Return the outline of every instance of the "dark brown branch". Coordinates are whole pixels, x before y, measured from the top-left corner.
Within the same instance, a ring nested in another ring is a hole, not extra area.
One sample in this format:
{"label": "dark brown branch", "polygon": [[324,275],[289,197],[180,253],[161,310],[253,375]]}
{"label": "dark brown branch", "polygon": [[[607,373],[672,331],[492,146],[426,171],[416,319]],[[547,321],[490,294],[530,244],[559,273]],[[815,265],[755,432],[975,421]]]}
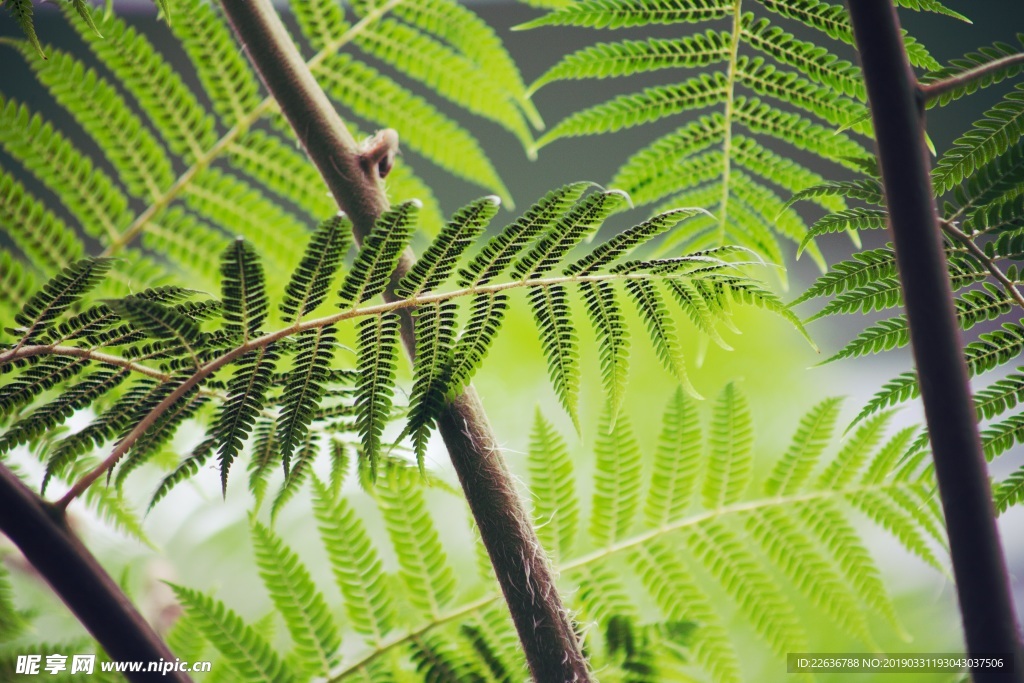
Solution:
{"label": "dark brown branch", "polygon": [[[175,661],[175,657],[127,598],[115,582],[68,527],[64,513],[41,499],[4,466],[0,464],[0,528],[22,552],[25,557],[61,598],[114,661]],[[174,671],[164,675],[159,672],[125,672],[126,677],[133,682],[172,681],[178,683],[187,683],[192,680],[184,673]]]}
{"label": "dark brown branch", "polygon": [[973,68],[947,78],[920,86],[925,101],[937,99],[946,93],[969,84],[973,81],[981,79],[990,74],[1017,64],[1024,63],[1024,52],[1019,54],[1009,55]]}
{"label": "dark brown branch", "polygon": [[877,148],[918,377],[944,513],[967,648],[970,655],[1003,654],[1013,657],[1013,666],[1000,669],[975,668],[972,673],[976,683],[1024,681],[1024,664],[1004,556],[995,521],[990,484],[980,442],[931,183],[928,153],[924,142],[923,99],[905,53],[897,16],[890,0],[849,0],[850,14],[864,75],[877,141]]}
{"label": "dark brown branch", "polygon": [[[447,406],[439,420],[439,429],[448,449],[518,631],[534,679],[541,683],[557,683],[591,680],[576,635],[556,591],[553,575],[500,451],[481,404],[471,387]],[[368,234],[378,216],[388,207],[379,179],[380,163],[365,163],[360,150],[298,53],[269,0],[221,0],[227,16],[260,75],[342,209],[351,217],[357,239]],[[406,311],[402,317],[402,340],[411,358],[415,348],[412,318]],[[408,272],[413,262],[413,254],[407,249],[393,276],[393,281]]]}

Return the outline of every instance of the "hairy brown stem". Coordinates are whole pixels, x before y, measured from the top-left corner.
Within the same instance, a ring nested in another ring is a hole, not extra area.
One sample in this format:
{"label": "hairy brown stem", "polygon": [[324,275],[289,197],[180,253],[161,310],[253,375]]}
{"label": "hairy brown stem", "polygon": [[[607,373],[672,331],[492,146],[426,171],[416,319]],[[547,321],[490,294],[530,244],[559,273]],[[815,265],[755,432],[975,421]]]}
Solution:
{"label": "hairy brown stem", "polygon": [[[438,424],[507,601],[535,681],[557,683],[591,680],[576,634],[557,593],[552,573],[478,398],[471,387],[445,407]],[[388,204],[380,183],[378,165],[362,156],[352,137],[296,49],[269,0],[222,0],[226,15],[258,72],[342,209],[351,217],[357,239],[365,237]],[[402,315],[402,340],[411,358],[414,353],[415,342],[411,315],[406,310]],[[409,271],[414,260],[411,251],[406,249],[393,276],[393,282]]]}
{"label": "hairy brown stem", "polygon": [[967,648],[970,655],[1003,654],[1014,660],[1001,669],[974,667],[971,674],[977,683],[1004,683],[1024,681],[1024,662],[1007,571],[995,519],[990,485],[978,431],[931,182],[928,152],[924,142],[923,97],[908,61],[892,0],[849,0],[850,15],[862,66],[876,135],[878,154],[913,350],[946,525]]}
{"label": "hairy brown stem", "polygon": [[[134,607],[115,582],[68,527],[63,511],[47,503],[27,487],[6,467],[0,464],[0,528],[14,543],[114,661],[175,661],[175,657]],[[171,681],[178,683],[187,683],[192,679],[183,672],[125,672],[125,677],[134,682]]]}

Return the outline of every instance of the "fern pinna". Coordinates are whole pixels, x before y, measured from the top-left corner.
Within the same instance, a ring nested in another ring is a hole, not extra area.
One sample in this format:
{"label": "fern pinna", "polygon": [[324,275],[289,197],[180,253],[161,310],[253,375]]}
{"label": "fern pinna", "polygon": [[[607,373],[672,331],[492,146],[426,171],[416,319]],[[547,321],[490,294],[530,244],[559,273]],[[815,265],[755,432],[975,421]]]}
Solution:
{"label": "fern pinna", "polygon": [[[65,128],[0,90],[0,146],[7,155],[0,170],[0,220],[10,240],[1,250],[4,286],[0,292],[0,311],[9,319],[41,283],[87,253],[86,241],[98,243],[104,256],[119,256],[102,288],[106,296],[117,296],[162,282],[182,282],[213,292],[219,280],[219,253],[225,236],[243,235],[268,261],[268,283],[278,288],[300,255],[299,241],[284,237],[303,233],[309,215],[326,216],[336,208],[321,178],[296,146],[291,132],[257,78],[215,4],[194,0],[169,0],[161,5],[171,31],[192,64],[179,70],[125,19],[79,0],[61,4],[66,20],[92,51],[94,59],[86,60],[64,49],[7,37],[0,39],[9,67],[23,61],[56,103],[75,123]],[[291,7],[300,26],[297,35],[309,48],[308,64],[334,102],[361,125],[397,128],[407,150],[459,177],[498,194],[511,206],[509,194],[478,140],[435,105],[412,91],[417,81],[466,112],[493,120],[530,145],[530,126],[540,123],[512,60],[493,30],[454,0],[355,2],[347,8],[329,0],[297,0]],[[444,223],[431,189],[403,162],[388,177],[389,195],[396,201],[419,198],[422,228],[432,234]],[[6,5],[18,17],[30,14],[31,3],[13,1]],[[375,67],[374,62],[399,72],[396,78]],[[190,83],[198,80],[203,92],[193,92]],[[167,259],[151,259],[151,252],[161,252]],[[38,183],[21,182],[30,173]]]}
{"label": "fern pinna", "polygon": [[[593,666],[608,681],[689,680],[695,673],[722,682],[743,680],[751,643],[729,625],[733,610],[754,627],[763,646],[782,662],[787,652],[804,651],[816,642],[807,622],[818,613],[865,647],[878,648],[903,632],[879,570],[856,529],[861,517],[878,525],[924,562],[942,568],[941,521],[932,497],[933,480],[921,467],[915,429],[889,430],[892,412],[882,413],[851,432],[832,452],[843,401],[827,398],[804,415],[784,453],[757,466],[752,412],[740,387],[729,383],[704,411],[681,387],[669,401],[657,439],[636,439],[627,410],[612,421],[607,410],[592,438],[595,467],[589,517],[582,517],[581,485],[565,440],[539,411],[529,441],[527,467],[540,538],[553,552],[564,590],[583,625]],[[331,482],[312,476],[313,514],[336,587],[318,586],[301,556],[284,541],[285,532],[250,521],[255,566],[291,645],[275,651],[278,628],[249,624],[215,596],[180,586],[174,588],[186,611],[168,638],[176,653],[209,660],[245,680],[302,681],[311,679],[397,681],[412,667],[423,681],[517,681],[526,676],[524,662],[488,564],[476,578],[444,551],[451,525],[428,512],[428,496],[447,496],[399,458],[381,465],[376,486],[363,492],[344,486],[344,476]],[[387,539],[375,539],[368,530],[367,497],[387,528]],[[627,581],[643,584],[647,598],[626,590]],[[344,603],[341,610],[332,608],[336,588]],[[393,552],[397,565],[392,568],[383,557]],[[810,615],[800,606],[805,600],[814,606]]]}
{"label": "fern pinna", "polygon": [[[1004,86],[1004,96],[938,158],[933,171],[934,188],[941,207],[940,224],[943,233],[958,322],[964,331],[976,330],[964,352],[971,377],[1002,369],[1002,376],[979,386],[974,399],[979,421],[986,423],[981,433],[985,456],[991,461],[1024,441],[1024,417],[1016,410],[1024,384],[1020,368],[1007,372],[1024,348],[1024,297],[1021,292],[1020,262],[1024,251],[1024,205],[1020,199],[1024,185],[1024,85]],[[835,315],[887,311],[903,304],[892,245],[859,251],[824,275],[793,303],[828,300],[807,322]],[[1020,48],[996,42],[922,78],[927,96],[930,83],[946,82],[957,75],[985,67],[983,78],[968,80],[929,99],[929,106],[944,106],[974,92],[1020,75]],[[822,196],[846,196],[863,206],[824,217],[811,228],[810,236],[842,229],[868,230],[886,227],[887,214],[878,177],[850,182],[832,182],[798,192],[793,201]],[[906,316],[897,314],[872,323],[825,362],[831,362],[906,347],[910,342]],[[919,395],[916,374],[908,371],[886,383],[859,413],[858,421]],[[994,485],[995,504],[999,513],[1024,500],[1024,466]]]}
{"label": "fern pinna", "polygon": [[[376,304],[417,224],[421,204],[405,202],[384,214],[342,275],[342,257],[350,246],[348,219],[338,215],[319,224],[284,288],[279,307],[286,326],[268,328],[272,305],[260,256],[240,237],[226,248],[221,259],[221,297],[216,299],[175,287],[152,288],[121,299],[89,299],[113,266],[110,259],[82,259],[65,268],[23,306],[9,332],[17,339],[0,350],[0,367],[15,375],[7,382],[2,407],[9,426],[0,443],[4,451],[25,443],[36,448],[48,464],[44,486],[55,476],[67,480],[84,454],[112,443],[110,455],[70,489],[66,501],[88,489],[95,478],[120,466],[115,480],[120,487],[127,474],[154,456],[185,421],[196,416],[208,422],[205,437],[157,489],[153,503],[215,457],[226,490],[230,468],[256,433],[249,486],[261,500],[272,462],[279,460],[287,477],[272,506],[275,513],[303,483],[325,433],[355,436],[362,464],[373,477],[385,447],[385,429],[393,416],[400,309],[416,308],[416,360],[405,428],[395,441],[409,435],[421,467],[430,430],[446,400],[461,391],[484,360],[516,290],[524,290],[536,322],[555,391],[574,422],[580,383],[578,340],[570,303],[577,293],[593,303],[590,318],[600,344],[603,380],[615,410],[621,402],[629,335],[623,307],[637,309],[666,368],[684,380],[684,363],[670,305],[675,300],[697,323],[697,329],[721,339],[716,327],[728,322],[732,304],[750,304],[773,310],[801,327],[786,307],[758,282],[739,272],[745,251],[725,247],[666,259],[627,259],[630,252],[680,222],[702,214],[694,209],[674,209],[633,227],[578,256],[574,251],[626,197],[620,191],[588,191],[590,183],[576,183],[553,191],[471,254],[470,247],[498,210],[498,198],[488,196],[455,212],[412,270],[397,285],[398,301]],[[339,367],[337,328],[348,320],[357,323],[355,366]],[[86,429],[59,440],[52,432],[77,410],[93,405],[100,412]],[[324,315],[327,304],[342,310]]]}
{"label": "fern pinna", "polygon": [[[620,167],[609,185],[627,191],[638,205],[655,204],[655,212],[677,205],[704,207],[710,214],[690,223],[664,243],[667,248],[699,249],[724,244],[742,244],[777,264],[785,263],[779,237],[804,244],[821,269],[825,262],[813,242],[806,244],[807,224],[784,200],[794,193],[824,181],[822,175],[798,159],[797,150],[813,155],[834,168],[857,171],[870,155],[870,122],[859,68],[833,51],[853,44],[852,32],[844,7],[814,0],[585,0],[574,3],[550,3],[558,8],[520,27],[572,26],[611,30],[642,27],[698,25],[678,37],[602,42],[568,55],[534,82],[532,91],[559,80],[615,78],[668,70],[672,81],[617,97],[573,114],[549,129],[537,141],[538,148],[565,137],[602,134],[664,120],[681,120],[681,126],[638,151]],[[922,45],[907,37],[908,52],[915,64],[931,69],[939,66]],[[847,207],[843,196],[816,196],[811,198],[831,213]],[[957,15],[937,2],[907,2],[896,4]],[[791,31],[810,29],[830,46],[795,37]]]}

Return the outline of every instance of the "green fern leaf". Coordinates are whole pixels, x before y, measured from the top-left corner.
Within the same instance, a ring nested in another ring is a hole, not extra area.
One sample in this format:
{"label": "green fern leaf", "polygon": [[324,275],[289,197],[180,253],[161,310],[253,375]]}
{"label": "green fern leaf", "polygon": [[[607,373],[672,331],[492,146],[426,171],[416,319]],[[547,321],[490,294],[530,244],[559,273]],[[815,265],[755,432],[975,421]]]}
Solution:
{"label": "green fern leaf", "polygon": [[991,425],[982,431],[981,436],[985,457],[990,461],[1001,454],[1009,450],[1018,443],[1024,442],[1024,415],[1013,415],[1005,420]]}
{"label": "green fern leaf", "polygon": [[951,9],[937,0],[894,0],[897,6],[908,8],[917,11],[923,11],[941,14],[954,18],[969,24],[972,23],[967,17]]}
{"label": "green fern leaf", "polygon": [[585,282],[580,284],[580,288],[592,326],[597,337],[602,380],[612,416],[618,415],[623,401],[628,372],[629,337],[622,310],[617,299],[614,286],[608,282]]}
{"label": "green fern leaf", "polygon": [[440,233],[395,288],[395,295],[402,298],[411,298],[432,291],[447,280],[453,271],[462,255],[473,243],[496,213],[501,201],[497,196],[489,196],[476,201],[460,209],[445,226]]}
{"label": "green fern leaf", "polygon": [[1024,367],[1018,367],[1016,372],[1010,374],[975,393],[975,407],[978,414],[978,419],[990,419],[1015,407],[1024,400]]}
{"label": "green fern leaf", "polygon": [[543,547],[557,558],[566,558],[571,555],[578,533],[580,510],[576,492],[573,462],[565,442],[537,408],[535,414],[528,454],[528,468],[530,476],[530,488],[534,504],[533,513],[538,536]]}
{"label": "green fern leaf", "polygon": [[[799,164],[763,146],[751,138],[740,135],[733,135],[730,152],[733,162],[764,180],[774,183],[792,194],[797,194],[825,182],[823,177]],[[839,197],[822,194],[810,198],[828,211],[841,211],[847,207]],[[792,205],[792,199],[783,206]]]}
{"label": "green fern leaf", "polygon": [[1009,508],[1015,505],[1019,505],[1024,499],[1024,467],[1022,467],[1005,479],[995,485],[994,494],[994,504],[999,514],[1006,512]]}
{"label": "green fern leaf", "polygon": [[843,60],[831,53],[825,48],[811,42],[800,40],[791,34],[773,25],[766,18],[756,19],[750,14],[744,14],[742,21],[742,36],[745,42],[782,63],[796,68],[802,73],[813,80],[863,102],[867,100],[860,69],[847,60]]}
{"label": "green fern leaf", "polygon": [[184,349],[193,359],[197,358],[196,349],[200,342],[202,334],[198,324],[188,317],[155,301],[133,296],[118,300],[111,300],[107,302],[121,317],[129,321],[151,338],[162,341],[168,341]]}
{"label": "green fern leaf", "polygon": [[700,624],[694,635],[691,649],[694,659],[718,681],[725,683],[738,683],[743,680],[738,653],[720,614],[708,596],[695,581],[683,562],[678,549],[662,541],[656,541],[638,549],[629,555],[630,563],[641,579],[646,589],[667,617],[678,620],[689,619]]}
{"label": "green fern leaf", "polygon": [[248,487],[253,494],[256,504],[256,510],[261,505],[265,496],[267,484],[267,478],[271,471],[272,467],[279,459],[276,437],[277,426],[276,420],[262,419],[256,423],[253,433],[253,444],[248,467],[249,476]]}
{"label": "green fern leaf", "polygon": [[[20,183],[7,173],[0,170],[0,221],[5,227],[5,233],[38,268],[49,274],[66,267],[84,256],[84,247],[77,235],[55,214],[48,209]],[[14,265],[5,263],[2,269],[5,273],[14,273]],[[5,258],[10,258],[4,250]],[[10,291],[14,288],[4,288]]]}
{"label": "green fern leaf", "polygon": [[654,464],[644,508],[644,521],[648,527],[656,528],[665,525],[678,518],[690,507],[702,466],[702,443],[700,423],[696,408],[680,387],[670,400],[662,419],[662,427],[654,457]]}
{"label": "green fern leaf", "polygon": [[265,290],[263,269],[259,257],[250,245],[239,238],[223,253],[221,267],[225,328],[230,334],[234,334],[246,341],[258,335],[261,326],[266,318],[268,305]]}
{"label": "green fern leaf", "polygon": [[293,464],[289,461],[284,463],[285,471],[285,478],[273,500],[270,513],[272,523],[276,518],[281,509],[297,495],[312,469],[313,462],[320,451],[320,440],[318,434],[314,433],[308,435],[299,449]]}
{"label": "green fern leaf", "polygon": [[285,291],[280,307],[285,316],[286,322],[297,322],[317,308],[325,299],[335,274],[350,243],[351,223],[344,216],[338,215],[326,220],[321,223],[311,237],[299,266],[294,271]]}
{"label": "green fern leaf", "polygon": [[650,219],[623,231],[598,246],[588,254],[572,264],[563,271],[566,276],[587,275],[607,266],[617,259],[658,236],[670,230],[680,222],[694,216],[707,213],[701,208],[680,208],[658,214]]}
{"label": "green fern leaf", "polygon": [[600,43],[568,55],[547,71],[531,85],[530,91],[535,92],[548,83],[559,80],[616,77],[668,68],[701,67],[728,59],[731,37],[729,33],[710,31],[676,39],[661,39],[657,38],[609,43]]}
{"label": "green fern leaf", "polygon": [[[83,19],[67,5],[63,5],[65,15],[97,57],[117,78],[137,102],[172,152],[185,157],[186,161],[193,162],[216,142],[215,122],[200,104],[189,86],[184,83],[176,69],[157,52],[147,38],[112,13],[91,10],[95,23]],[[92,25],[99,26],[103,38],[92,29]]]}
{"label": "green fern leaf", "polygon": [[421,680],[427,681],[450,682],[483,683],[487,681],[480,672],[474,660],[466,652],[454,645],[452,639],[441,635],[428,633],[413,640],[410,645],[410,655],[415,669]]}
{"label": "green fern leaf", "polygon": [[538,140],[535,145],[538,149],[560,138],[602,134],[659,120],[671,115],[723,102],[727,96],[727,84],[723,74],[717,73],[711,76],[703,74],[678,84],[650,87],[637,94],[624,95],[571,115],[554,126]]}
{"label": "green fern leaf", "polygon": [[282,540],[267,527],[254,520],[251,523],[254,554],[261,578],[269,593],[278,613],[282,616],[295,645],[292,660],[300,664],[303,674],[329,676],[331,667],[336,663],[341,637],[334,624],[331,612],[323,595],[319,592],[308,571],[299,558]]}
{"label": "green fern leaf", "polygon": [[512,269],[512,277],[525,279],[539,278],[557,265],[569,251],[596,232],[607,217],[630,201],[622,191],[613,190],[592,194],[580,201],[542,236],[528,252],[522,256]]}
{"label": "green fern leaf", "polygon": [[371,232],[366,238],[340,288],[340,306],[345,307],[364,302],[385,290],[388,280],[411,236],[420,203],[416,200],[410,200],[384,213],[377,221]]}
{"label": "green fern leaf", "polygon": [[734,503],[745,493],[750,484],[753,473],[753,425],[747,400],[734,383],[729,383],[723,389],[716,401],[711,424],[709,459],[702,491],[702,502],[707,509],[714,509]]}
{"label": "green fern leaf", "polygon": [[48,122],[17,102],[0,97],[0,144],[6,152],[19,161],[45,185],[55,193],[87,232],[94,237],[112,239],[127,219],[127,199],[111,178]]}
{"label": "green fern leaf", "polygon": [[274,652],[269,643],[250,626],[244,623],[236,613],[211,597],[181,586],[170,584],[178,599],[198,628],[245,680],[272,683],[290,683],[297,680],[294,674]]}
{"label": "green fern leaf", "polygon": [[800,490],[807,481],[833,435],[842,400],[838,398],[827,398],[817,405],[802,418],[799,426],[786,452],[774,467],[771,476],[765,481],[764,492],[769,495],[787,495]]}
{"label": "green fern leaf", "polygon": [[[511,96],[535,128],[541,128],[543,123],[536,109],[526,96],[525,88],[515,62],[502,44],[501,39],[489,25],[474,13],[453,0],[422,0],[413,4],[402,3],[390,9],[391,13],[438,37],[467,58],[492,80],[497,87]],[[384,3],[374,0],[366,3],[379,8]]]}
{"label": "green fern leaf", "polygon": [[262,99],[256,76],[232,35],[224,20],[216,13],[212,5],[196,0],[169,0],[168,4],[178,20],[170,23],[171,29],[181,42],[192,62],[196,67],[199,79],[216,112],[226,124],[233,125],[246,120]]}
{"label": "green fern leaf", "polygon": [[263,408],[266,394],[272,383],[274,367],[278,359],[278,354],[271,344],[246,353],[235,364],[235,373],[229,381],[227,387],[227,398],[221,407],[209,433],[215,440],[221,472],[222,488],[226,492],[228,472],[231,464],[240,451],[254,424],[259,411]]}
{"label": "green fern leaf", "polygon": [[853,481],[860,469],[868,459],[871,451],[881,442],[886,428],[894,414],[890,411],[876,415],[870,420],[862,424],[820,475],[815,488],[824,489],[828,488],[835,489],[843,488]]}
{"label": "green fern leaf", "polygon": [[597,546],[606,546],[627,536],[635,523],[642,492],[642,463],[641,454],[627,416],[623,415],[613,418],[607,406],[602,412],[594,447],[595,459],[594,490],[589,534]]}
{"label": "green fern leaf", "polygon": [[356,389],[356,424],[362,444],[362,454],[370,466],[371,473],[375,478],[377,461],[380,455],[381,434],[390,413],[398,351],[399,318],[394,312],[365,318],[359,324],[358,337],[360,377]]}
{"label": "green fern leaf", "polygon": [[336,3],[324,0],[302,0],[294,3],[292,10],[298,23],[302,33],[315,50],[320,51],[339,37],[345,35],[351,25],[346,21],[344,8]]}
{"label": "green fern leaf", "polygon": [[24,343],[32,342],[51,326],[54,321],[83,296],[96,286],[112,265],[112,260],[104,258],[86,258],[78,261],[68,266],[50,280],[23,306],[14,319],[19,328],[16,332]]}
{"label": "green fern leaf", "polygon": [[973,124],[972,130],[960,137],[949,151],[937,163],[933,173],[933,183],[938,194],[944,194],[974,173],[975,169],[996,158],[1019,140],[1024,132],[1024,85],[1017,85],[1015,90],[1007,94],[1002,101],[986,112],[983,118]]}
{"label": "green fern leaf", "polygon": [[[22,47],[21,52],[39,80],[97,143],[111,163],[130,194],[149,200],[157,198],[174,180],[173,168],[164,148],[149,131],[113,86],[94,71],[66,52],[51,49],[49,60],[40,59],[26,47]],[[83,15],[91,19],[91,9]]]}
{"label": "green fern leaf", "polygon": [[647,331],[662,364],[682,385],[687,392],[696,398],[701,397],[690,383],[686,373],[682,349],[676,333],[675,324],[669,314],[662,295],[653,282],[645,280],[629,280],[626,285],[626,289],[633,299],[644,320]]}
{"label": "green fern leaf", "polygon": [[914,517],[903,510],[889,496],[877,491],[867,491],[851,494],[848,498],[852,504],[898,539],[907,550],[941,572],[943,568],[928,544]]}
{"label": "green fern leaf", "polygon": [[[860,200],[880,206],[884,204],[884,197],[881,185],[876,179],[861,179],[850,181],[827,182],[807,188],[796,193],[787,203],[791,205],[796,202],[824,197],[843,197]],[[841,209],[833,213],[842,213]]]}
{"label": "green fern leaf", "polygon": [[386,482],[382,482],[375,490],[380,500],[380,508],[399,563],[399,571],[413,605],[421,614],[435,618],[440,614],[440,610],[454,598],[456,577],[447,560],[436,528],[427,512],[422,486],[402,470],[393,470]]}
{"label": "green fern leaf", "polygon": [[792,606],[781,593],[775,581],[761,566],[735,533],[717,521],[709,521],[692,528],[685,535],[686,543],[695,558],[712,573],[721,586],[738,604],[757,631],[778,654],[802,651],[801,647],[806,646],[806,635],[795,615]]}
{"label": "green fern leaf", "polygon": [[147,462],[170,441],[183,423],[194,416],[208,401],[208,397],[197,396],[197,390],[193,389],[171,408],[164,413],[132,446],[119,468],[115,482],[116,488],[121,489],[129,474]]}
{"label": "green fern leaf", "polygon": [[334,326],[325,326],[311,329],[298,334],[294,339],[297,350],[284,392],[284,399],[278,425],[278,446],[286,471],[293,452],[305,438],[315,410],[324,394],[336,347]]}
{"label": "green fern leaf", "polygon": [[412,436],[418,464],[422,470],[430,430],[443,408],[445,403],[447,385],[450,381],[452,350],[454,344],[457,324],[456,317],[457,306],[452,301],[418,307],[414,314],[415,318],[416,352],[414,362],[414,383],[409,399],[410,409],[407,430]]}
{"label": "green fern leaf", "polygon": [[528,150],[533,141],[529,128],[511,93],[499,87],[497,81],[492,79],[462,54],[409,26],[390,19],[382,19],[372,24],[357,35],[354,42],[367,53],[389,64],[412,79],[419,81],[436,93],[471,112],[495,122],[512,132]]}
{"label": "green fern leaf", "polygon": [[365,527],[345,498],[333,495],[319,480],[313,477],[314,492],[313,507],[318,529],[338,587],[345,599],[345,611],[355,631],[378,643],[390,632],[396,616],[391,591],[379,556]]}
{"label": "green fern leaf", "polygon": [[97,400],[120,385],[127,377],[127,370],[99,370],[80,380],[52,401],[38,408],[8,427],[0,437],[0,453],[6,453],[16,446],[30,442],[50,430],[65,422],[76,411],[89,407]]}
{"label": "green fern leaf", "polygon": [[851,259],[834,264],[828,273],[824,274],[799,297],[794,301],[793,305],[818,297],[841,294],[864,286],[871,282],[891,279],[896,277],[895,256],[891,246],[854,253]]}
{"label": "green fern leaf", "polygon": [[687,22],[701,22],[726,17],[732,8],[732,4],[724,0],[628,0],[624,2],[615,0],[583,0],[516,27],[521,30],[544,26],[580,26],[612,29],[645,25],[653,23],[668,24]]}
{"label": "green fern leaf", "polygon": [[547,358],[549,375],[560,401],[579,431],[577,408],[580,377],[578,339],[571,317],[566,288],[560,285],[533,288],[528,294],[540,338],[541,345]]}
{"label": "green fern leaf", "polygon": [[452,350],[451,378],[447,390],[447,398],[454,398],[470,380],[483,361],[504,319],[508,306],[508,296],[500,293],[487,293],[474,296],[470,306],[470,317]]}
{"label": "green fern leaf", "polygon": [[462,287],[472,287],[484,285],[500,274],[508,267],[515,255],[540,234],[550,231],[554,221],[563,216],[575,203],[592,183],[580,182],[564,186],[547,194],[515,221],[489,240],[469,264],[460,270],[458,284]]}

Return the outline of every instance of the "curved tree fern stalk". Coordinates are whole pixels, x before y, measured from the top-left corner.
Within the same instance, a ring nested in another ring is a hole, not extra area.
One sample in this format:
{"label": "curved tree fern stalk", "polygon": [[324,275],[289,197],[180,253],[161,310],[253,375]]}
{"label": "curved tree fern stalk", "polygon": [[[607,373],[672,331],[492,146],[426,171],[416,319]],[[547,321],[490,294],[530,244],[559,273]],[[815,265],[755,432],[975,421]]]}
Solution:
{"label": "curved tree fern stalk", "polygon": [[[473,389],[468,386],[443,405],[437,423],[504,592],[535,680],[587,681],[590,677],[571,622],[556,592],[545,555],[519,499],[482,406]],[[357,238],[369,241],[374,224],[389,207],[380,182],[380,168],[364,159],[350,134],[295,47],[270,3],[227,0],[222,6],[261,77],[341,207],[351,219]],[[412,253],[388,254],[389,266],[374,275],[404,280],[413,275]],[[399,314],[403,340],[408,356],[415,358],[416,344],[412,316]],[[364,411],[376,412],[387,405],[370,397]],[[372,419],[364,421],[364,435],[377,429]],[[363,332],[363,342],[384,344],[384,337],[368,338]],[[381,333],[388,317],[379,317],[377,331]]]}
{"label": "curved tree fern stalk", "polygon": [[[893,4],[887,0],[865,0],[850,3],[850,12],[865,77],[877,139],[879,167],[895,243],[894,250],[929,433],[939,492],[942,501],[968,652],[974,655],[997,651],[1011,656],[1013,667],[998,671],[973,667],[972,674],[977,681],[1021,681],[1022,648],[1002,549],[995,523],[985,460],[976,424],[933,194],[922,120],[922,92],[908,62]],[[943,165],[936,170],[942,178]]]}
{"label": "curved tree fern stalk", "polygon": [[[602,42],[568,55],[534,82],[532,90],[560,80],[621,78],[658,71],[690,76],[617,97],[571,115],[540,136],[538,147],[566,137],[602,134],[664,120],[683,120],[682,126],[642,148],[620,167],[609,185],[627,191],[638,205],[654,204],[656,213],[671,205],[701,206],[710,214],[664,242],[664,248],[701,248],[729,243],[743,245],[782,265],[785,253],[778,238],[801,243],[824,271],[825,263],[815,244],[806,239],[808,228],[803,218],[782,198],[824,181],[820,174],[793,157],[798,149],[835,166],[858,171],[869,154],[866,144],[871,135],[860,68],[834,53],[834,46],[795,37],[785,24],[789,20],[842,47],[855,41],[843,7],[813,0],[788,1],[770,0],[585,0],[575,3],[556,3],[557,9],[520,27],[573,26],[610,30],[660,25],[696,25],[680,37]],[[912,62],[930,69],[940,66],[919,43],[906,39]],[[845,208],[845,197],[829,196],[811,197],[831,213]],[[906,2],[907,6],[960,16],[938,3]]]}
{"label": "curved tree fern stalk", "polygon": [[[657,439],[639,440],[632,433],[629,414],[619,414],[613,430],[608,409],[591,439],[596,458],[590,519],[581,519],[580,481],[562,435],[538,412],[530,438],[527,464],[541,541],[553,551],[560,585],[585,625],[588,653],[605,680],[665,682],[680,667],[696,668],[718,683],[738,683],[751,647],[764,650],[782,666],[787,652],[805,649],[813,623],[797,606],[805,599],[843,631],[876,648],[878,636],[902,632],[899,617],[875,563],[854,528],[865,517],[926,564],[941,568],[941,516],[932,499],[933,477],[909,456],[919,451],[914,427],[887,434],[891,411],[862,426],[841,447],[833,450],[842,400],[824,399],[801,419],[786,450],[766,468],[754,467],[762,458],[752,436],[752,413],[739,386],[728,384],[704,411],[681,387],[668,402]],[[427,513],[428,490],[413,469],[383,465],[373,501],[388,530],[387,538],[373,539],[362,510],[363,492],[339,493],[341,484],[313,479],[313,515],[347,619],[334,620],[326,589],[313,580],[303,558],[276,532],[255,521],[249,523],[256,566],[275,610],[282,615],[290,646],[276,650],[268,639],[219,600],[183,586],[174,587],[186,611],[168,639],[174,646],[191,632],[201,644],[191,646],[219,667],[266,672],[270,680],[393,681],[411,664],[424,680],[513,681],[522,679],[526,665],[489,567],[454,584],[455,566],[440,541],[452,525]],[[735,610],[754,626],[759,638],[756,645],[728,628],[728,613]],[[637,640],[632,654],[614,637],[625,627]],[[381,559],[384,552],[394,552],[398,569],[387,572]],[[643,585],[644,596],[630,594],[624,587],[631,578]],[[400,609],[412,618],[398,619]]]}

